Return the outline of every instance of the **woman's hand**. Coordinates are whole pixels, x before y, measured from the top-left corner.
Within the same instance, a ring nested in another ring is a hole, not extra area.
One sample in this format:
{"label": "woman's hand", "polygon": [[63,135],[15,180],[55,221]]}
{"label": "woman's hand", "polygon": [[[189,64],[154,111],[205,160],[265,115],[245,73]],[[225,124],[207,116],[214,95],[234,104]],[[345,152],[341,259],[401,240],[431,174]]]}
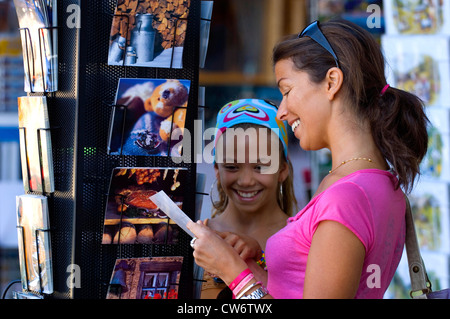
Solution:
{"label": "woman's hand", "polygon": [[[188,229],[192,231],[196,237],[193,254],[197,265],[205,269],[205,270],[218,276],[228,285],[244,270],[247,268],[247,264],[240,256],[231,245],[215,232],[205,225],[200,220],[196,223],[190,222],[187,225]],[[249,252],[245,251],[246,255]]]}

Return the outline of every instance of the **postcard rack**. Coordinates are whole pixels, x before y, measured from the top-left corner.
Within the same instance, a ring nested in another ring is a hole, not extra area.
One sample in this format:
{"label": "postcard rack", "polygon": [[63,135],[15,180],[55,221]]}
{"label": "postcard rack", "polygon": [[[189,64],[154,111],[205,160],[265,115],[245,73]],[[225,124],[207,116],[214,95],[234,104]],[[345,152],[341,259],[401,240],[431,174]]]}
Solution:
{"label": "postcard rack", "polygon": [[[50,232],[50,229],[35,229],[35,236],[36,254],[38,273],[39,291],[33,291],[29,286],[29,279],[28,275],[29,271],[27,262],[24,263],[25,267],[24,272],[26,278],[22,278],[22,284],[23,288],[26,292],[43,295],[44,291],[42,276],[42,272],[41,265],[39,245],[39,238],[38,234],[41,232]],[[21,250],[23,254],[20,258],[24,260],[26,259],[25,253],[26,249],[25,238],[23,226],[17,226],[17,229],[20,230],[20,236],[21,240],[18,242],[23,244]]]}
{"label": "postcard rack", "polygon": [[[112,106],[103,101],[113,101],[119,78],[190,79],[190,87],[185,129],[193,131],[198,109],[198,92],[200,25],[200,1],[191,0],[184,48],[182,68],[155,68],[107,64],[109,39],[116,0],[93,1],[83,0],[63,0],[58,3],[58,19],[61,23],[57,33],[58,49],[58,90],[54,92],[28,92],[29,95],[47,95],[49,121],[56,130],[50,129],[51,134],[55,190],[51,195],[49,203],[53,276],[53,294],[47,298],[64,299],[102,299],[106,296],[115,262],[117,258],[157,257],[162,256],[184,256],[178,294],[179,298],[191,298],[193,294],[193,259],[189,236],[181,231],[176,244],[120,244],[102,245],[103,226],[107,192],[113,168],[120,167],[178,167],[187,169],[186,180],[189,185],[196,185],[196,165],[192,163],[174,163],[170,156],[137,156],[109,155],[107,151],[107,138]],[[182,209],[194,219],[196,187],[187,187]],[[70,26],[64,22],[68,18],[66,9],[74,4],[79,8],[81,18],[79,28]],[[71,268],[80,270],[72,272]]]}
{"label": "postcard rack", "polygon": [[[42,145],[42,136],[41,131],[50,131],[57,128],[36,128],[37,134],[37,141],[39,156],[39,165],[41,174],[40,175],[40,180],[42,187],[42,191],[39,192],[43,194],[48,194],[52,193],[51,191],[46,189],[46,184],[44,180],[44,169],[42,161],[42,157],[43,152]],[[26,191],[33,191],[30,183],[30,175],[31,177],[29,163],[27,160],[26,172],[26,176],[23,176],[25,188]],[[23,136],[24,146],[23,148],[25,153],[24,157],[28,159],[27,150],[27,146],[26,142],[27,140],[26,136],[27,132],[30,128],[22,127],[18,127],[19,131]]]}
{"label": "postcard rack", "polygon": [[[59,36],[57,32],[59,28],[57,25],[52,27],[41,27],[36,30],[38,34],[38,46],[35,47],[39,49],[39,52],[34,52],[33,49],[34,47],[30,29],[26,27],[18,29],[21,34],[22,40],[25,51],[23,55],[26,62],[27,69],[25,70],[26,76],[29,87],[29,93],[36,93],[33,87],[32,79],[36,77],[35,60],[35,55],[39,55],[40,59],[40,71],[42,82],[43,93],[55,92],[53,90],[49,90],[48,83],[46,82],[46,78],[45,74],[48,73],[48,76],[52,76],[47,69],[47,71],[44,70],[44,60],[43,53],[50,49],[45,47],[45,40],[44,42],[46,36],[51,38]],[[58,70],[50,70],[50,72],[55,72]]]}

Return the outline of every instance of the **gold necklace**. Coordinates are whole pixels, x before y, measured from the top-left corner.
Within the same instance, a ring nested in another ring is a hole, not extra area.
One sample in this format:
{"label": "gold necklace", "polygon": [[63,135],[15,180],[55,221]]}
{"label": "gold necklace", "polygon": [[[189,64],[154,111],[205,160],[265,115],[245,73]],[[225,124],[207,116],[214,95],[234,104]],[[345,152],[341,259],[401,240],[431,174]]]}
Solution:
{"label": "gold necklace", "polygon": [[372,159],[363,157],[354,157],[356,158],[352,158],[348,160],[346,160],[342,162],[341,163],[341,164],[334,169],[330,170],[329,173],[330,174],[332,173],[342,166],[349,162],[357,160],[362,160],[370,162],[373,162]]}

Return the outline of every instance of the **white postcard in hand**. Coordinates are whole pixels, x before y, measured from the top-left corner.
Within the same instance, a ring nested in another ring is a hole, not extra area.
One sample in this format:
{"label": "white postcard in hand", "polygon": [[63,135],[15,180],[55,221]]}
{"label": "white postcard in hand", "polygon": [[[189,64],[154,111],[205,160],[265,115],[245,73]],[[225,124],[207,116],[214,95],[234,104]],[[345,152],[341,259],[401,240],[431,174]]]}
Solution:
{"label": "white postcard in hand", "polygon": [[196,237],[186,226],[189,221],[192,221],[167,195],[164,191],[160,191],[151,197],[150,195],[150,200],[155,204],[170,218],[180,227],[187,233],[192,237]]}

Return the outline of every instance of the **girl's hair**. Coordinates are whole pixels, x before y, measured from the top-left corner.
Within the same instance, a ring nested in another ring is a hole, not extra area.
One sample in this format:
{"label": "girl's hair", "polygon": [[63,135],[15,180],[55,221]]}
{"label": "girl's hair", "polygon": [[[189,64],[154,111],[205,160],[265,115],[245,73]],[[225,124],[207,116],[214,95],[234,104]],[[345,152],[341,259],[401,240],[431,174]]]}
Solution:
{"label": "girl's hair", "polygon": [[[408,193],[413,187],[415,179],[420,172],[419,165],[427,151],[428,143],[427,125],[428,120],[424,112],[424,104],[417,96],[402,90],[390,87],[382,94],[383,89],[386,85],[385,70],[385,60],[379,44],[375,40],[371,34],[355,24],[345,20],[334,20],[321,24],[321,30],[333,48],[339,60],[340,68],[344,75],[343,93],[350,106],[359,119],[369,122],[374,141],[384,157],[396,171],[399,183],[396,187],[401,187]],[[280,60],[291,59],[297,70],[307,72],[312,82],[319,83],[324,79],[329,69],[337,65],[332,55],[320,45],[307,36],[300,38],[292,35],[284,39],[274,47],[273,60],[274,65]]]}
{"label": "girl's hair", "polygon": [[[283,144],[279,142],[280,166],[286,162],[287,162],[289,169],[289,173],[287,177],[282,184],[281,184],[277,194],[277,201],[280,208],[289,216],[293,216],[294,210],[298,210],[297,202],[294,191],[293,182],[293,168],[291,163],[285,159],[283,148]],[[223,213],[227,206],[228,202],[228,198],[225,193],[222,187],[219,178],[216,183],[217,192],[219,197],[217,201],[212,203],[214,209],[212,214],[212,218],[219,214]],[[270,131],[267,127],[251,123],[244,123],[233,126],[235,128],[241,128],[245,130],[249,128],[264,128]]]}

